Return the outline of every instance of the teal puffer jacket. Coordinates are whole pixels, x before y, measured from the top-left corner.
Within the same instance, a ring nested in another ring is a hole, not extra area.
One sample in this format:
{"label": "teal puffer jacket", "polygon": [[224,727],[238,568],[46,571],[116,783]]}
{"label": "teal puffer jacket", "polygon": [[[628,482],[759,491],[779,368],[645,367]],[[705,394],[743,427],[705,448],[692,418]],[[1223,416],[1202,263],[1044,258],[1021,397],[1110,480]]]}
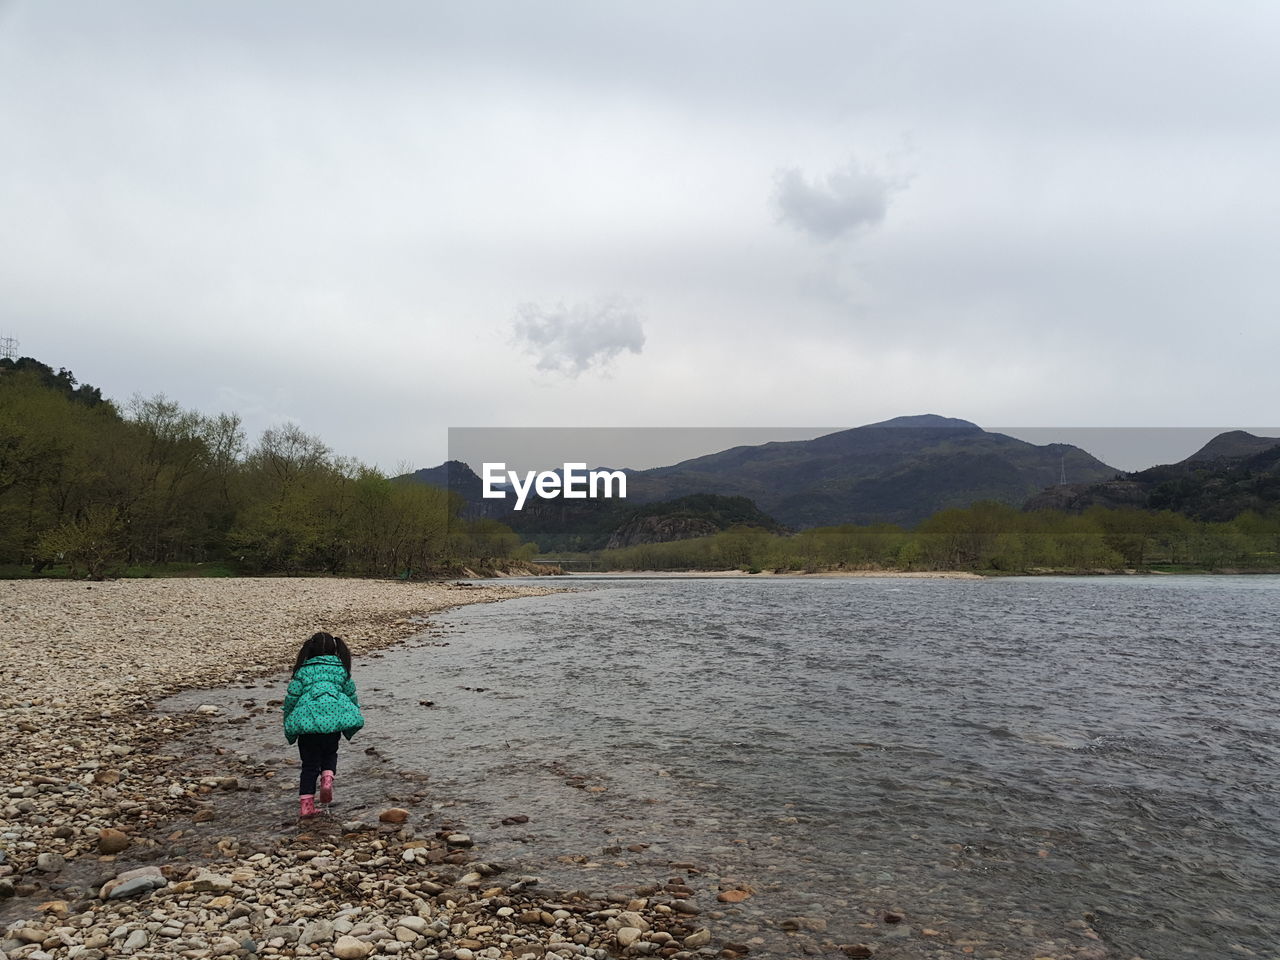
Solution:
{"label": "teal puffer jacket", "polygon": [[292,745],[300,734],[342,733],[349,740],[364,724],[355,685],[339,658],[333,655],[323,655],[309,658],[295,673],[290,683],[283,703],[284,729],[287,740]]}

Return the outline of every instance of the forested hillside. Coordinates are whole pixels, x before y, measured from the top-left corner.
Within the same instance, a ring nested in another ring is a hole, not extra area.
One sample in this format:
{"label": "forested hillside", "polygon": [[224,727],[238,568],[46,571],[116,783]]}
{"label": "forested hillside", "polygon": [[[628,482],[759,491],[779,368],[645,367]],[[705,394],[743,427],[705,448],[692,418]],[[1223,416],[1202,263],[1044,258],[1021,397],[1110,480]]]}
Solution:
{"label": "forested hillside", "polygon": [[503,521],[524,538],[534,540],[545,550],[556,552],[591,550],[614,546],[682,539],[714,533],[736,525],[744,525],[777,531],[781,529],[778,523],[760,511],[745,497],[728,497],[711,494],[697,494],[669,501],[636,505],[628,500],[551,500],[535,499],[524,511],[504,515]]}
{"label": "forested hillside", "polygon": [[136,397],[121,408],[66,371],[26,358],[0,361],[0,561],[11,573],[61,571],[96,577],[126,569],[161,565],[211,563],[243,573],[323,572],[386,576],[426,575],[500,563],[531,553],[508,528],[492,520],[467,521],[457,517],[460,497],[426,485],[394,481],[373,468],[334,453],[319,439],[290,424],[267,430],[251,444],[236,414],[202,415],[162,397]]}
{"label": "forested hillside", "polygon": [[1200,450],[1178,463],[1155,466],[1097,484],[1077,484],[1047,489],[1026,503],[1027,510],[1053,509],[1076,513],[1095,507],[1133,507],[1151,510],[1168,510],[1199,521],[1224,522],[1246,513],[1267,514],[1280,509],[1280,438],[1261,437],[1239,430],[1218,435]]}

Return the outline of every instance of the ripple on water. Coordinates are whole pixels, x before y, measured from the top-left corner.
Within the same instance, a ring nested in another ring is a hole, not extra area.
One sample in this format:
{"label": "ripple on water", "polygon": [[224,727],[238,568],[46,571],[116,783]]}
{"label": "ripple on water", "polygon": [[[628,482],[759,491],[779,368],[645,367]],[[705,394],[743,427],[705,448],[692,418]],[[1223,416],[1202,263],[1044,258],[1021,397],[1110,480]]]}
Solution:
{"label": "ripple on water", "polygon": [[[402,763],[430,770],[443,796],[458,796],[477,817],[529,813],[532,839],[511,850],[532,863],[568,852],[593,856],[621,839],[652,844],[641,858],[660,876],[669,861],[702,858],[713,871],[767,890],[730,913],[726,924],[822,912],[836,941],[879,936],[856,925],[865,910],[897,904],[947,933],[975,932],[1006,951],[1029,949],[1049,940],[1086,945],[1077,928],[1085,915],[1117,956],[1210,956],[1231,943],[1270,957],[1280,929],[1271,883],[1280,850],[1280,811],[1274,790],[1280,751],[1275,705],[1280,669],[1273,617],[1280,586],[1273,578],[1166,578],[1154,579],[1013,579],[996,581],[776,580],[647,580],[457,611],[442,618],[456,629],[449,647],[404,648],[360,666],[362,683],[383,687],[388,697],[371,703],[369,733]],[[414,705],[424,695],[438,702],[426,716]]]}

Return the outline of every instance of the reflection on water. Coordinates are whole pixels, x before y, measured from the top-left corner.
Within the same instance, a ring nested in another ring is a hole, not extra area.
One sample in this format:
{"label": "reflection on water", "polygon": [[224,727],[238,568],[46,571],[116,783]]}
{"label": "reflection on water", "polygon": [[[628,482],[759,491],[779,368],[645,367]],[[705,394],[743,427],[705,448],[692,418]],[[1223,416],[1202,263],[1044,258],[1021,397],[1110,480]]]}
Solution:
{"label": "reflection on water", "polygon": [[[1169,578],[1136,579],[599,581],[583,592],[464,608],[439,618],[454,628],[448,646],[407,646],[357,667],[369,725],[365,733],[400,765],[428,772],[440,796],[459,798],[471,823],[492,823],[495,855],[518,858],[550,879],[582,884],[556,856],[580,853],[600,888],[634,880],[637,867],[663,880],[676,862],[694,863],[713,880],[750,884],[757,895],[724,911],[729,931],[776,930],[778,918],[803,915],[835,942],[883,940],[878,956],[932,956],[976,944],[976,955],[1089,955],[1162,960],[1233,950],[1274,957],[1280,918],[1273,886],[1280,848],[1277,602],[1280,584],[1275,578]],[[867,927],[887,908],[905,913],[903,925]],[[496,829],[501,818],[528,815],[528,825]],[[775,949],[766,935],[752,956]]]}

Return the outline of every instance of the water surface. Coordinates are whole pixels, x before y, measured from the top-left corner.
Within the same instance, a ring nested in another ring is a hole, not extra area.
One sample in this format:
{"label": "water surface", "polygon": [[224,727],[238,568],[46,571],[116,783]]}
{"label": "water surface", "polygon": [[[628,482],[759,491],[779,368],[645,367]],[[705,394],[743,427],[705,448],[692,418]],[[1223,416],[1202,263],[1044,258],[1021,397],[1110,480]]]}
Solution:
{"label": "water surface", "polygon": [[[1146,957],[1277,956],[1280,845],[1277,605],[1280,581],[1274,578],[846,579],[586,580],[582,592],[461,608],[436,620],[453,628],[448,646],[405,646],[357,667],[369,719],[366,735],[400,765],[429,773],[435,791],[460,801],[457,814],[488,827],[492,849],[564,883],[634,886],[637,873],[695,878],[707,889],[740,881],[757,892],[721,920],[725,933],[756,940],[753,956],[786,954],[779,919],[804,916],[814,941],[878,943],[878,956],[970,955]],[[880,922],[890,908],[906,916],[900,925]],[[525,826],[499,824],[516,813],[531,818]]]}

